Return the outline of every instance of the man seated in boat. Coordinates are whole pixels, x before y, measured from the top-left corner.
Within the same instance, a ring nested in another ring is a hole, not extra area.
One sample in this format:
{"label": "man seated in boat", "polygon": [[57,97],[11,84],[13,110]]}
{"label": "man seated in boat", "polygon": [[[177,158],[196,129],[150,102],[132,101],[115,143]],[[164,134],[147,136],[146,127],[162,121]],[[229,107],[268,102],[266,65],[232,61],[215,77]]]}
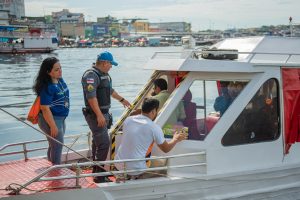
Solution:
{"label": "man seated in boat", "polygon": [[[123,127],[123,135],[122,140],[116,155],[115,160],[134,159],[142,159],[146,157],[148,151],[150,153],[154,143],[165,153],[169,152],[177,143],[187,138],[186,134],[177,132],[173,134],[173,138],[169,141],[164,138],[164,134],[162,130],[158,125],[153,122],[156,118],[159,107],[159,101],[155,99],[145,99],[142,105],[142,113],[138,115],[128,117],[124,122]],[[119,163],[114,164],[118,170],[136,170],[136,171],[128,173],[128,178],[132,179],[141,178],[146,178],[153,177],[153,173],[148,172],[138,171],[139,170],[147,169],[146,160],[131,162]],[[126,178],[124,176],[121,178]]]}

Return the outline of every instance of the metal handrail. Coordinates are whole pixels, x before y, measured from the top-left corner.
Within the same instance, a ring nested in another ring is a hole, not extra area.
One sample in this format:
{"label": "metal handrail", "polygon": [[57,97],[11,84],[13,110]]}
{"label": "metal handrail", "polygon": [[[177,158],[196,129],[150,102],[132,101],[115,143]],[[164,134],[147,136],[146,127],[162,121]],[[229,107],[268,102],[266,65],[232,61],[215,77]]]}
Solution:
{"label": "metal handrail", "polygon": [[[76,179],[76,187],[80,187],[79,183],[79,179],[82,178],[88,177],[103,176],[119,174],[125,174],[135,172],[144,172],[151,171],[164,170],[176,168],[181,168],[199,166],[205,166],[207,162],[202,162],[190,164],[180,165],[165,166],[161,167],[157,167],[142,169],[123,170],[117,171],[112,171],[96,173],[82,174],[80,167],[85,167],[97,164],[98,165],[105,165],[119,163],[133,162],[140,161],[154,160],[165,159],[178,158],[182,157],[195,156],[205,155],[207,153],[204,151],[200,151],[200,152],[181,154],[166,156],[160,156],[147,158],[135,159],[114,160],[104,161],[98,161],[94,163],[92,162],[77,163],[69,164],[56,165],[52,166],[34,178],[19,187],[16,191],[15,191],[17,195],[22,189],[35,182],[46,181],[58,180],[69,179]],[[50,172],[57,169],[61,169],[62,168],[76,168],[76,175],[65,176],[61,176],[42,178],[43,177]]]}
{"label": "metal handrail", "polygon": [[[0,148],[0,152],[5,150],[6,149],[10,147],[21,146],[23,146],[23,150],[19,151],[11,151],[4,153],[0,153],[0,157],[3,156],[13,155],[18,154],[22,154],[23,152],[25,160],[29,159],[28,158],[27,153],[32,152],[43,150],[47,149],[47,147],[43,147],[37,148],[27,149],[28,145],[31,144],[35,144],[45,142],[48,140],[46,139],[41,139],[39,140],[35,140],[22,142],[7,144],[3,146]],[[72,135],[66,136],[63,138],[66,139],[80,137],[85,136],[89,137],[90,132],[86,133],[84,133]],[[68,144],[64,144],[67,145],[71,145],[72,143]],[[79,144],[85,144],[83,143],[76,143]]]}
{"label": "metal handrail", "polygon": [[[288,62],[292,56],[300,56],[300,53],[291,53],[293,52],[287,53],[269,52],[248,52],[238,51],[234,51],[234,49],[228,49],[228,51],[224,51],[226,50],[224,49],[217,50],[219,49],[213,50],[213,49],[211,50],[204,50],[206,51],[200,50],[191,50],[189,51],[189,55],[185,58],[195,58],[195,55],[202,54],[208,54],[206,53],[217,55],[222,54],[235,55],[244,54],[242,55],[250,54],[251,56],[248,62],[251,62],[256,55],[284,55],[289,57],[285,60],[286,61],[281,63],[285,64],[288,63]],[[159,54],[174,54],[183,53],[179,51],[175,51],[173,52],[155,52],[151,59],[157,59],[155,58],[159,56]],[[175,58],[170,56],[169,58]],[[230,51],[231,50],[233,51]]]}

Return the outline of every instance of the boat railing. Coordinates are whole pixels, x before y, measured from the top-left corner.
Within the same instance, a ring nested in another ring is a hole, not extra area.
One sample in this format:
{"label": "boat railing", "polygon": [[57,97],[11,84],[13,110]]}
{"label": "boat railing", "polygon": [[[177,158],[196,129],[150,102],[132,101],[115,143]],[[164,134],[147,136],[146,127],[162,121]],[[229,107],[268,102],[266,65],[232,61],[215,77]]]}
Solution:
{"label": "boat railing", "polygon": [[[102,166],[105,165],[114,165],[117,163],[121,163],[125,166],[127,162],[146,161],[151,160],[151,161],[164,159],[183,158],[193,156],[201,156],[206,154],[205,151],[190,153],[165,156],[160,156],[147,158],[137,159],[114,160],[102,161],[89,162],[55,165],[50,167],[44,171],[34,178],[30,180],[13,191],[17,194],[24,188],[35,182],[48,181],[60,180],[69,179],[76,179],[75,187],[80,188],[79,179],[81,178],[101,176],[116,176],[121,174],[125,178],[128,173],[143,172],[153,172],[163,170],[173,169],[180,168],[184,168],[202,166],[206,166],[206,162],[204,161],[195,162],[191,164],[168,165],[164,166],[154,167],[143,169],[137,169],[127,170],[126,167],[122,170],[114,170],[105,172],[93,173],[82,173],[82,168],[90,167],[94,165]],[[56,170],[62,169],[63,168],[73,169],[76,173],[73,175],[69,175],[50,177],[44,177],[49,173]],[[165,174],[159,174],[162,176],[166,176]],[[123,182],[127,181],[124,178]]]}
{"label": "boat railing", "polygon": [[[48,139],[42,139],[38,140],[26,141],[23,142],[7,144],[1,147],[0,150],[0,157],[5,156],[15,155],[19,154],[23,154],[25,160],[28,160],[28,153],[33,152],[40,151],[44,150],[48,148],[48,144],[46,144],[47,140]],[[65,140],[74,139],[74,141],[69,143],[65,143],[66,146],[73,146],[76,142],[76,145],[87,144],[89,143],[91,133],[89,131],[88,133],[84,133],[66,136],[64,138]],[[31,145],[33,146],[39,143],[44,143],[44,146],[34,147],[29,146]],[[78,141],[79,137],[80,139],[82,137],[86,137],[89,139],[85,139],[84,141]],[[16,150],[14,149],[19,147],[23,148],[21,149],[23,150]],[[5,152],[3,151],[8,150]]]}
{"label": "boat railing", "polygon": [[[226,49],[214,50],[216,49],[208,50],[201,49],[197,50],[189,50],[177,52],[176,51],[172,52],[155,52],[151,59],[189,59],[187,58],[196,59],[206,59],[201,57],[204,55],[210,54],[212,55],[219,58],[213,59],[215,58],[210,58],[210,60],[228,60],[233,61],[238,59],[229,59],[226,57],[233,57],[229,55],[236,55],[236,58],[238,58],[238,55],[246,55],[244,56],[248,58],[246,60],[238,60],[239,62],[258,63],[264,63],[264,58],[262,58],[258,57],[262,55],[267,56],[273,56],[270,58],[265,60],[265,62],[272,63],[280,64],[284,64],[293,63],[293,59],[298,61],[299,63],[300,57],[300,53],[294,53],[266,52],[247,52],[239,51],[232,49]],[[221,55],[227,55],[223,57]],[[251,56],[247,57],[247,55]]]}
{"label": "boat railing", "polygon": [[185,59],[189,57],[190,57],[190,53],[186,54],[188,55],[183,55],[183,52],[179,51],[178,52],[176,51],[172,52],[155,52],[153,56],[152,55],[151,59],[176,59],[180,58]]}

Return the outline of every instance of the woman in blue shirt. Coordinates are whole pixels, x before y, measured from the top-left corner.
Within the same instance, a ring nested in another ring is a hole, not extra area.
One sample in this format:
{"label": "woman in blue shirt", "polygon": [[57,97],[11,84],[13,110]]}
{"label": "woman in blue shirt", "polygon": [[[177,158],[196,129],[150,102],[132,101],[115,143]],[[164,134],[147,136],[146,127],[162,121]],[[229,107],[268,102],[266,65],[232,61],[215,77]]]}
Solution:
{"label": "woman in blue shirt", "polygon": [[38,124],[41,129],[47,134],[52,137],[47,137],[49,143],[48,154],[47,152],[48,160],[50,161],[55,165],[61,163],[61,158],[62,150],[63,146],[52,139],[53,137],[57,140],[62,143],[64,142],[63,138],[65,133],[65,120],[68,115],[69,111],[69,92],[68,88],[66,84],[62,78],[62,71],[61,66],[58,59],[54,57],[50,57],[45,59],[44,59],[41,65],[33,87],[34,92],[40,97],[41,101],[41,111],[42,111],[39,115]]}

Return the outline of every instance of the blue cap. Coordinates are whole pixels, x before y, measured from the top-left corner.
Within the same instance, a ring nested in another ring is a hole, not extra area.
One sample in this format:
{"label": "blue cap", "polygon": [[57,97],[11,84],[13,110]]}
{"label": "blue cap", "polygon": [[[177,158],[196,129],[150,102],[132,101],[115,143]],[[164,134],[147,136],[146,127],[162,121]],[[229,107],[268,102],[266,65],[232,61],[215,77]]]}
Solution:
{"label": "blue cap", "polygon": [[117,66],[118,66],[118,63],[114,61],[113,57],[111,53],[107,51],[103,51],[105,52],[100,53],[97,58],[98,61],[109,61],[112,65]]}

